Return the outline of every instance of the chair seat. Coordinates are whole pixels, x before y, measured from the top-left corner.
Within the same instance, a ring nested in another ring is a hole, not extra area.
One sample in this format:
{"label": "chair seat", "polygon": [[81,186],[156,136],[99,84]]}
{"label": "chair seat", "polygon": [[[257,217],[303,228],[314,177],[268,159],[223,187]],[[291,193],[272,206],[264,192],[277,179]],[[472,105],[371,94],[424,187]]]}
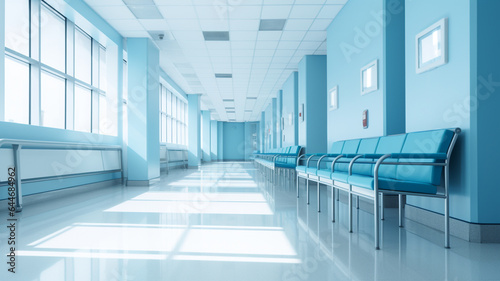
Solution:
{"label": "chair seat", "polygon": [[[437,194],[437,187],[431,184],[409,181],[404,181],[392,179],[383,178],[379,178],[379,189],[386,190],[408,192],[422,193],[429,194]],[[370,176],[357,175],[353,175],[348,177],[348,183],[354,186],[360,187],[373,190],[374,188],[374,178]]]}
{"label": "chair seat", "polygon": [[333,172],[335,173],[331,173],[331,179],[335,181],[343,182],[344,183],[348,183],[348,179],[349,175],[347,172],[335,171]]}
{"label": "chair seat", "polygon": [[317,173],[317,168],[309,167],[306,169],[307,174],[314,175],[318,174]]}
{"label": "chair seat", "polygon": [[306,168],[307,170],[306,166],[298,166],[294,169],[296,169],[296,171],[304,173],[306,173]]}
{"label": "chair seat", "polygon": [[319,176],[323,178],[330,179],[331,174],[331,170],[321,169],[317,171],[317,176]]}
{"label": "chair seat", "polygon": [[275,165],[276,167],[283,168],[287,168],[292,169],[296,167],[295,163],[278,162],[276,162]]}

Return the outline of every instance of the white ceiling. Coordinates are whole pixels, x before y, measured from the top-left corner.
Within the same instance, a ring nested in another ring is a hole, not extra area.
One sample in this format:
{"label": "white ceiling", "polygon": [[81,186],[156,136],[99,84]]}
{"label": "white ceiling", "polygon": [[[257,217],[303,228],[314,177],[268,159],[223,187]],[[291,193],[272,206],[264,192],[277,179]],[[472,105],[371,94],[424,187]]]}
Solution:
{"label": "white ceiling", "polygon": [[[153,0],[164,19],[137,19],[122,0],[84,0],[91,7],[125,37],[149,37],[154,40],[161,52],[160,66],[173,80],[189,94],[202,94],[202,110],[213,110],[212,117],[217,120],[255,121],[260,119],[260,112],[263,111],[291,73],[297,70],[298,64],[304,55],[317,54],[326,54],[326,28],[348,0]],[[287,19],[286,23],[283,31],[258,31],[260,19]],[[229,31],[231,41],[205,41],[201,31]],[[234,78],[215,78],[215,73],[231,73]],[[135,4],[151,3],[151,0],[134,0]],[[235,113],[226,113],[225,107],[235,107]],[[165,35],[163,40],[159,40],[157,34],[161,33]],[[234,99],[234,103],[223,102],[223,99]],[[246,97],[258,97],[255,101]]]}

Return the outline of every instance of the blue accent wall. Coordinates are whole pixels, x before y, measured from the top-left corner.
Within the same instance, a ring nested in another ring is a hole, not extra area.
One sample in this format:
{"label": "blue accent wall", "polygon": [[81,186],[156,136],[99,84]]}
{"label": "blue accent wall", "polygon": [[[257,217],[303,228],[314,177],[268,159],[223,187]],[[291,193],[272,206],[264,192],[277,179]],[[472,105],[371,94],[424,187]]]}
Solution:
{"label": "blue accent wall", "polygon": [[285,119],[283,131],[284,140],[282,142],[282,147],[298,145],[298,81],[298,72],[293,72],[288,78],[285,82],[282,87],[282,95],[283,99],[282,108],[282,114]]}
{"label": "blue accent wall", "polygon": [[298,96],[299,114],[304,104],[304,121],[299,117],[298,127],[299,145],[305,147],[307,153],[324,153],[327,149],[327,87],[327,61],[325,56],[308,55],[303,58],[299,64],[298,81]]}
{"label": "blue accent wall", "polygon": [[[477,181],[476,160],[474,148],[474,133],[471,129],[470,96],[472,91],[471,78],[475,76],[471,71],[471,58],[470,1],[462,1],[444,0],[440,1],[424,0],[417,1],[406,1],[405,23],[406,43],[406,128],[407,132],[442,128],[461,127],[463,132],[452,155],[450,190],[450,215],[455,218],[471,222],[479,222],[477,212]],[[448,18],[448,63],[437,68],[420,74],[416,74],[415,55],[415,37],[419,32],[443,18]],[[443,213],[443,207],[442,200],[423,198],[408,198],[407,203],[437,212]]]}
{"label": "blue accent wall", "polygon": [[187,125],[188,133],[188,165],[191,167],[196,167],[200,165],[201,161],[201,132],[201,122],[200,99],[200,95],[188,95],[188,127]]}
{"label": "blue accent wall", "polygon": [[[338,109],[328,112],[328,150],[334,141],[341,140],[377,136],[384,135],[384,115],[383,95],[384,83],[383,38],[382,23],[381,25],[378,18],[383,9],[383,1],[379,0],[368,1],[360,0],[349,0],[328,28],[327,32],[328,90],[338,85]],[[378,90],[361,96],[360,75],[361,68],[378,58],[379,85]],[[369,129],[363,129],[362,114],[366,108],[369,112]],[[374,28],[370,35],[366,34],[366,29]]]}
{"label": "blue accent wall", "polygon": [[223,122],[223,161],[240,160],[245,160],[245,123],[235,122]]}
{"label": "blue accent wall", "polygon": [[202,128],[203,126],[202,132],[203,132],[201,144],[202,148],[203,157],[203,161],[208,162],[212,161],[211,160],[211,116],[210,111],[202,111]]}
{"label": "blue accent wall", "polygon": [[498,111],[500,107],[500,97],[498,93],[500,85],[500,52],[499,48],[500,40],[500,22],[498,15],[500,8],[500,1],[492,0],[472,0],[471,5],[471,12],[477,11],[477,15],[471,14],[471,38],[477,33],[477,50],[471,45],[471,64],[477,63],[477,72],[475,76],[471,74],[473,91],[471,91],[471,122],[477,126],[477,177],[478,181],[477,202],[473,202],[473,206],[477,206],[477,214],[473,212],[473,220],[483,223],[500,223],[500,214],[498,200],[500,193],[498,186],[498,166],[497,159],[500,159],[500,150],[498,146],[500,134],[492,122],[499,120]]}
{"label": "blue accent wall", "polygon": [[277,123],[278,123],[276,128],[277,132],[276,136],[277,138],[277,147],[283,147],[283,129],[282,125],[283,109],[283,91],[279,90],[277,94],[277,99],[276,97],[277,105]]}
{"label": "blue accent wall", "polygon": [[159,177],[160,173],[159,117],[159,50],[149,38],[129,38],[128,43],[128,49],[129,59],[128,63],[129,77],[128,84],[130,96],[128,103],[128,148],[127,152],[128,160],[128,181],[145,181]]}
{"label": "blue accent wall", "polygon": [[210,124],[211,128],[210,131],[211,129],[211,160],[213,161],[217,161],[218,159],[218,122],[214,120],[211,120]]}

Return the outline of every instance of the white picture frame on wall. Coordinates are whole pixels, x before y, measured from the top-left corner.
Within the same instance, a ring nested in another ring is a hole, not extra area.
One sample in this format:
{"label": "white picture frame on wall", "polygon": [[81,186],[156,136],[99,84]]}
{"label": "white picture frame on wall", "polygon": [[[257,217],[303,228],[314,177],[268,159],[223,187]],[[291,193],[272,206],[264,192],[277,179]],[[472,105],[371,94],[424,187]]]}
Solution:
{"label": "white picture frame on wall", "polygon": [[425,29],[416,35],[415,40],[416,62],[416,72],[417,74],[425,72],[438,67],[447,63],[448,44],[447,40],[448,36],[448,18],[443,18]]}
{"label": "white picture frame on wall", "polygon": [[364,95],[375,91],[378,90],[378,59],[377,59],[367,64],[367,65],[361,68],[360,72],[361,86],[361,95]]}
{"label": "white picture frame on wall", "polygon": [[338,109],[338,86],[336,85],[328,91],[328,111],[330,111]]}

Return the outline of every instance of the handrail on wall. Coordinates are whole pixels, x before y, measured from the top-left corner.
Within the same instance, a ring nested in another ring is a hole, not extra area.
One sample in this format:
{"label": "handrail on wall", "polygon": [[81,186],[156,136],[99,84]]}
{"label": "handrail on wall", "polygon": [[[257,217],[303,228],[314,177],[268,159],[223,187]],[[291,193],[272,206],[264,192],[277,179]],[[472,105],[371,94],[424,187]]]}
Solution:
{"label": "handrail on wall", "polygon": [[[15,171],[16,202],[16,212],[22,212],[22,195],[21,172],[21,163],[20,152],[22,147],[30,149],[68,149],[91,150],[116,150],[120,151],[120,158],[122,158],[122,148],[118,145],[97,145],[86,143],[53,142],[49,141],[33,141],[29,140],[7,139],[0,139],[0,148],[7,145],[11,145],[13,151]],[[123,177],[123,165],[121,165],[122,179]]]}

